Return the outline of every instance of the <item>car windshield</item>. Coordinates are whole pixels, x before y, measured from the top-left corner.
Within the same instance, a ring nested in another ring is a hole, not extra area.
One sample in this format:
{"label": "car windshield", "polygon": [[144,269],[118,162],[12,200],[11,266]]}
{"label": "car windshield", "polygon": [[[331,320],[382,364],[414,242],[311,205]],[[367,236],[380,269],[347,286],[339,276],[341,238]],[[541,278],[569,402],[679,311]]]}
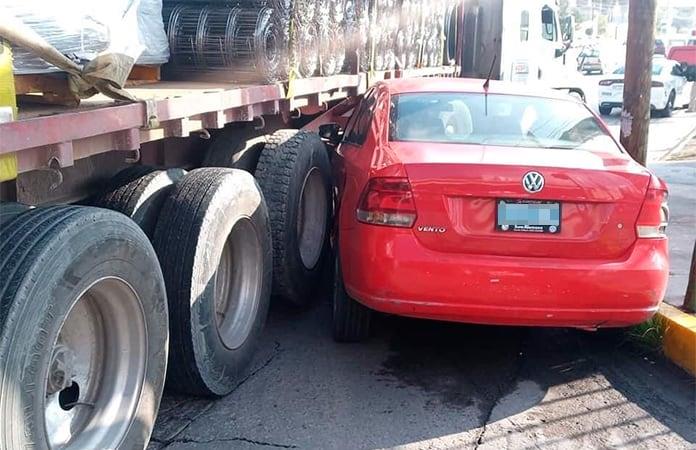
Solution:
{"label": "car windshield", "polygon": [[[664,65],[660,62],[653,61],[652,66],[652,75],[658,76],[661,72]],[[625,67],[623,66],[618,67],[613,73],[616,74],[624,75],[625,73]]]}
{"label": "car windshield", "polygon": [[475,93],[407,93],[393,96],[390,117],[390,141],[431,142],[461,144],[494,145],[535,148],[575,149],[621,153],[620,149],[585,106],[577,102],[558,99],[510,95],[487,95]]}
{"label": "car windshield", "polygon": [[582,57],[599,57],[599,51],[594,49],[586,49],[588,50],[583,50],[580,55]]}

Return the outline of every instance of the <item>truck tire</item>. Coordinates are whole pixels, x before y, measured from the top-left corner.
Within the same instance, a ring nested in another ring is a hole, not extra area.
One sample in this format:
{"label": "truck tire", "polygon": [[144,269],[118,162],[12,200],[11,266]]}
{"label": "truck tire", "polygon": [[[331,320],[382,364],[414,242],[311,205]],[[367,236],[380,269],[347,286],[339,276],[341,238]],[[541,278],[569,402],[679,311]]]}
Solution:
{"label": "truck tire", "polygon": [[90,200],[89,204],[123,213],[136,222],[149,238],[153,237],[156,222],[165,199],[175,186],[186,174],[185,170],[176,168],[165,170],[146,169],[140,169],[144,174],[127,169],[128,173],[122,173],[116,176],[115,185],[111,191]]}
{"label": "truck tire", "polygon": [[333,336],[335,341],[340,342],[357,342],[362,341],[368,338],[370,329],[371,314],[371,310],[367,308],[350,297],[345,289],[339,257],[337,255],[335,259],[335,267],[333,297]]}
{"label": "truck tire", "polygon": [[23,213],[0,228],[0,382],[0,449],[34,448],[145,448],[152,432],[163,388],[168,354],[168,317],[165,287],[155,252],[147,238],[134,222],[115,212],[97,208],[77,206],[52,206]]}
{"label": "truck tire", "polygon": [[223,129],[214,139],[207,150],[202,166],[205,167],[215,167],[232,168],[244,170],[250,173],[254,172],[260,155],[266,143],[267,137],[248,125],[238,127],[228,127]]}
{"label": "truck tire", "polygon": [[172,346],[167,383],[170,388],[179,392],[208,397],[222,396],[231,392],[246,373],[257,346],[267,315],[271,290],[272,257],[270,227],[267,208],[260,190],[250,174],[241,170],[217,168],[202,168],[189,172],[165,202],[155,231],[153,243],[161,263],[169,296],[170,330]]}
{"label": "truck tire", "polygon": [[0,202],[0,231],[5,223],[6,223],[13,219],[20,214],[30,210],[31,208],[30,206],[15,202]]}
{"label": "truck tire", "polygon": [[267,137],[267,141],[264,150],[270,151],[276,149],[283,144],[296,135],[300,131],[296,129],[280,129],[275,132],[271,135]]}
{"label": "truck tire", "polygon": [[331,180],[329,159],[325,146],[317,134],[303,131],[294,134],[276,147],[267,147],[261,155],[256,175],[269,207],[273,237],[273,294],[298,307],[305,307],[310,303],[315,290],[320,284],[323,264],[328,254],[328,228],[331,216]]}

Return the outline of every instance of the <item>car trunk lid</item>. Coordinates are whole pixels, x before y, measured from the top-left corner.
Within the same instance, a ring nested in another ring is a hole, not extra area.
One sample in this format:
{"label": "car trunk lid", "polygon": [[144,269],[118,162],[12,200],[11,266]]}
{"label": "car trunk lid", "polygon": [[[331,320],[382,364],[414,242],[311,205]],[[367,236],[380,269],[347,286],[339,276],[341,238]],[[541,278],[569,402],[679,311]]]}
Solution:
{"label": "car trunk lid", "polygon": [[[581,150],[507,147],[479,145],[437,144],[399,142],[392,143],[404,163],[413,191],[418,217],[413,230],[419,241],[429,249],[443,252],[494,255],[592,259],[618,258],[628,250],[636,240],[635,225],[649,181],[649,172],[623,154],[593,152]],[[561,227],[554,233],[522,232],[503,232],[496,227],[497,209],[500,200],[560,202]],[[530,171],[540,172],[545,181],[543,189],[536,193],[526,192],[521,180]]]}

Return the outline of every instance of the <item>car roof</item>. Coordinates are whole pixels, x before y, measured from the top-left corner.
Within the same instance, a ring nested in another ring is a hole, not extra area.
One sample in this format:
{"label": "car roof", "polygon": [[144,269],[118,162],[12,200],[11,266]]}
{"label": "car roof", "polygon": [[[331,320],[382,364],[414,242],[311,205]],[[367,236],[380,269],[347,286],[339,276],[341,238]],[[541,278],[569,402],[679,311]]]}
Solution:
{"label": "car roof", "polygon": [[[436,92],[484,93],[484,79],[464,78],[400,78],[381,81],[377,85],[384,85],[388,90],[390,94],[395,95],[403,93]],[[529,86],[524,84],[494,80],[490,80],[488,94],[497,94],[523,96],[529,96],[573,101],[574,99],[565,92],[539,86]]]}

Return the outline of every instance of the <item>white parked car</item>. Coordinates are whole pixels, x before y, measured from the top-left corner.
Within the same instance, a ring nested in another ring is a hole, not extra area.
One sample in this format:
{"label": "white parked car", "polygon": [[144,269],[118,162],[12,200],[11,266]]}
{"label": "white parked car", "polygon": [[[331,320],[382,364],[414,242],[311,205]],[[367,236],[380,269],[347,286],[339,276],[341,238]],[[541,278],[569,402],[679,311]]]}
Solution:
{"label": "white parked car", "polygon": [[[656,56],[653,60],[652,83],[650,97],[651,109],[663,117],[670,117],[675,104],[684,104],[683,99],[688,93],[685,87],[687,81],[679,62]],[[609,76],[602,79],[599,83],[599,112],[603,115],[609,115],[614,107],[622,107],[624,80],[624,66],[617,69]]]}

